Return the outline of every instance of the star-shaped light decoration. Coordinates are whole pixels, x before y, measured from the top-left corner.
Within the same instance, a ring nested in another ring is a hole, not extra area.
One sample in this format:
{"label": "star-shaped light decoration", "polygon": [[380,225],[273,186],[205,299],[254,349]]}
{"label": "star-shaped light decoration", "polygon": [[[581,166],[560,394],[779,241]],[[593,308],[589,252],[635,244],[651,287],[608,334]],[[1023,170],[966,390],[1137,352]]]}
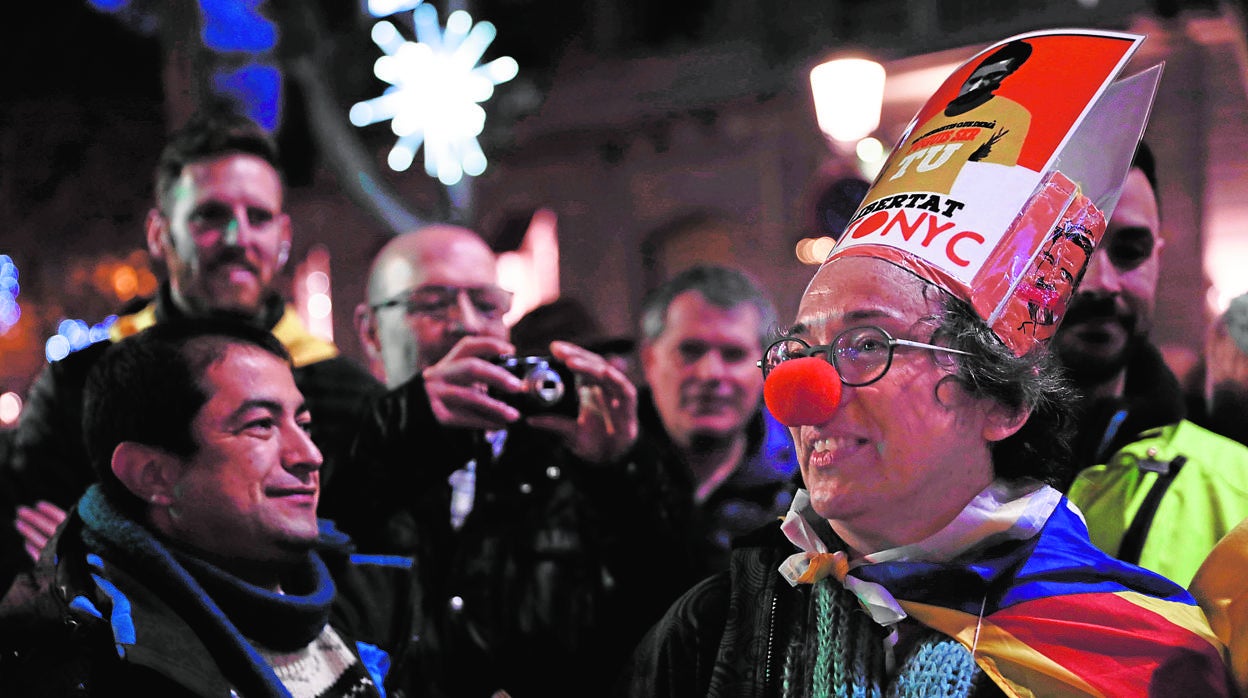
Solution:
{"label": "star-shaped light decoration", "polygon": [[474,22],[467,12],[457,11],[450,14],[444,32],[439,26],[435,7],[423,3],[412,12],[418,42],[406,41],[392,23],[380,20],[372,29],[372,40],[386,53],[375,62],[374,75],[392,85],[380,96],[354,104],[348,113],[351,123],[360,127],[387,120],[398,139],[388,156],[388,165],[397,172],[409,169],[417,149],[424,145],[426,172],[448,186],[458,183],[465,173],[476,177],[486,169],[486,159],[477,140],[484,128],[485,112],[479,104],[492,97],[495,86],[511,80],[518,74],[518,64],[511,57],[501,57],[483,65],[476,65],[497,33],[490,22]]}

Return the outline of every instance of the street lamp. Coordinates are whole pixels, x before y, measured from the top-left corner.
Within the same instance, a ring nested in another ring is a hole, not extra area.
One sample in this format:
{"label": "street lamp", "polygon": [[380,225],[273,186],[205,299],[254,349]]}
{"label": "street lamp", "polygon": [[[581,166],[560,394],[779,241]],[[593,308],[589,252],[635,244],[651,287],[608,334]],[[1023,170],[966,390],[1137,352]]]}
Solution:
{"label": "street lamp", "polygon": [[886,74],[882,65],[874,61],[858,58],[840,58],[823,63],[811,69],[810,78],[818,126],[825,135],[837,142],[852,144],[868,136],[879,126]]}

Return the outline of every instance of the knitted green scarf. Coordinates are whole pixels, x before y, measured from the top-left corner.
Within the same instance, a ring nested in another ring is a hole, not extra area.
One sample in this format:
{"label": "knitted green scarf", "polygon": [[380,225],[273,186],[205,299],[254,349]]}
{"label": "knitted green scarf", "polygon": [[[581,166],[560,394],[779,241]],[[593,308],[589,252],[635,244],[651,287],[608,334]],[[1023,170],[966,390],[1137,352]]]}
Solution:
{"label": "knitted green scarf", "polygon": [[[970,652],[957,642],[935,631],[927,632],[898,663],[897,669],[891,676],[886,668],[885,632],[859,606],[857,599],[834,579],[826,577],[813,586],[814,630],[813,656],[807,663],[811,668],[810,697],[815,698],[915,698],[962,697],[972,695],[976,678],[980,673]],[[784,675],[784,696],[800,695],[799,686],[803,683],[793,661],[786,661]]]}

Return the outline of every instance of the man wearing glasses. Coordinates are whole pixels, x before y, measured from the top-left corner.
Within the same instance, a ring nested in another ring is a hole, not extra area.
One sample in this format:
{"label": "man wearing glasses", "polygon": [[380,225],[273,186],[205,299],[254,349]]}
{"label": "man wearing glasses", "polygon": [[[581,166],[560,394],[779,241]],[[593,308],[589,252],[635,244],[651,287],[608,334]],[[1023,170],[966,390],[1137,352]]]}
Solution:
{"label": "man wearing glasses", "polygon": [[394,238],[381,250],[373,262],[368,285],[368,300],[356,308],[357,330],[375,374],[393,389],[449,355],[456,344],[466,337],[477,337],[475,354],[487,356],[512,352],[502,315],[510,309],[511,293],[497,286],[495,256],[487,245],[472,230],[439,224]]}
{"label": "man wearing glasses", "polygon": [[1085,514],[1093,543],[1121,559],[1157,571],[1186,586],[1212,546],[1248,513],[1248,449],[1184,420],[1184,402],[1178,381],[1148,338],[1160,272],[1161,235],[1153,156],[1145,144],[1141,144],[1104,238],[1091,259],[1083,281],[1053,342],[1056,354],[1085,398],[1074,441],[1074,482],[1067,494]]}
{"label": "man wearing glasses", "polygon": [[447,695],[490,695],[502,689],[514,695],[578,695],[595,693],[670,599],[645,596],[662,567],[653,550],[654,541],[670,537],[656,508],[655,463],[639,462],[631,452],[638,433],[635,387],[603,358],[568,342],[552,342],[548,353],[574,373],[580,412],[574,416],[524,414],[499,398],[522,389],[522,381],[492,360],[516,352],[501,316],[510,308],[511,294],[497,286],[495,255],[478,235],[464,228],[438,224],[396,237],[379,252],[370,274],[368,302],[357,310],[358,329],[374,368],[392,390],[378,400],[360,429],[350,462],[328,481],[321,511],[352,536],[361,552],[411,555],[426,572],[423,592],[436,623],[424,639],[441,658]]}

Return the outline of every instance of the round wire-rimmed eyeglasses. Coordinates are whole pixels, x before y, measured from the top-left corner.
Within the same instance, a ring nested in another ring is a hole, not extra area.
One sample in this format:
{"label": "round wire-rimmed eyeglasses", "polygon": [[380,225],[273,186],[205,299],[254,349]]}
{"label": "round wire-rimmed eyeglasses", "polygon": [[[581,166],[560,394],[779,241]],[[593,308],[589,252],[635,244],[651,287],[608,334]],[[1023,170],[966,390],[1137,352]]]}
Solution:
{"label": "round wire-rimmed eyeglasses", "polygon": [[968,352],[931,344],[895,338],[882,328],[875,326],[862,326],[848,329],[840,333],[827,345],[811,345],[803,340],[795,338],[782,338],[772,343],[766,350],[763,357],[757,364],[766,378],[775,367],[787,360],[812,356],[820,356],[835,368],[843,384],[853,387],[865,386],[880,380],[890,369],[896,347],[901,346],[925,349],[946,353],[970,356]]}

